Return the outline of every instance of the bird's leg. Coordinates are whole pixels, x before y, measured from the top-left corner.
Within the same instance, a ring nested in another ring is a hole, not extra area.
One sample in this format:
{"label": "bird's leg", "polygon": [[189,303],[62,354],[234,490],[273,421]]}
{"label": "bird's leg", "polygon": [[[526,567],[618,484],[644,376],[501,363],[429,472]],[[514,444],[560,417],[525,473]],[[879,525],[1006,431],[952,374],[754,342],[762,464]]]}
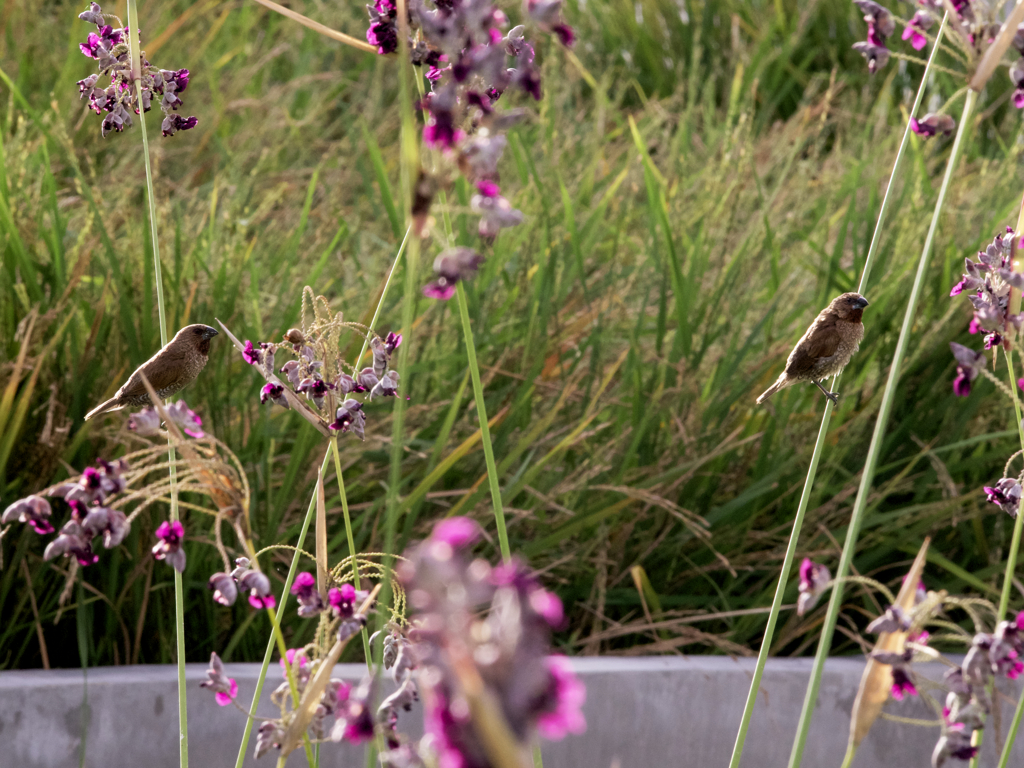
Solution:
{"label": "bird's leg", "polygon": [[838,406],[838,397],[839,393],[833,393],[824,388],[819,381],[814,381],[814,383],[822,392],[833,404],[833,406]]}

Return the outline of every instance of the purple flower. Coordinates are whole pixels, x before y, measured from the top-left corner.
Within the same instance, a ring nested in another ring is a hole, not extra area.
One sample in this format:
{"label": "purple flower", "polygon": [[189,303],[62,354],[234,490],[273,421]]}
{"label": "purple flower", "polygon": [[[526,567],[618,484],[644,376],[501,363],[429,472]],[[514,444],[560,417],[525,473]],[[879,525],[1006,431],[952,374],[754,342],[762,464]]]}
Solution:
{"label": "purple flower", "polygon": [[281,722],[277,720],[269,720],[261,723],[257,730],[256,743],[254,757],[258,759],[272,748],[280,749],[283,740],[286,732]]}
{"label": "purple flower", "polygon": [[130,415],[127,424],[129,430],[134,432],[140,436],[149,436],[159,432],[161,421],[159,414],[154,408],[148,406],[141,411]]}
{"label": "purple flower", "polygon": [[931,137],[939,133],[950,135],[956,130],[956,122],[950,115],[928,113],[920,121],[916,118],[911,118],[910,125],[912,131],[924,137]]}
{"label": "purple flower", "polygon": [[[874,74],[887,63],[890,53],[888,49],[883,45],[874,44],[870,42],[857,42],[851,47],[860,53],[867,60],[869,73]],[[871,35],[869,31],[869,40]]]}
{"label": "purple flower", "polygon": [[276,605],[276,601],[271,591],[271,585],[267,576],[260,571],[248,569],[244,569],[236,578],[239,587],[244,590],[249,590],[248,600],[251,606],[258,609],[271,608]]}
{"label": "purple flower", "polygon": [[250,340],[246,340],[242,353],[243,358],[249,365],[259,365],[262,360],[262,355],[261,350],[257,349]]}
{"label": "purple flower", "polygon": [[260,400],[262,404],[266,404],[268,400],[286,408],[290,408],[288,401],[284,394],[284,387],[281,383],[269,382],[260,389]]}
{"label": "purple flower", "polygon": [[105,20],[103,16],[101,7],[96,2],[91,2],[89,9],[79,15],[78,18],[89,23],[92,23],[99,27],[105,25]]}
{"label": "purple flower", "polygon": [[347,618],[353,616],[355,612],[355,601],[357,597],[357,593],[354,587],[350,584],[344,584],[339,588],[333,588],[329,590],[328,601],[336,617],[343,618]]}
{"label": "purple flower", "polygon": [[165,561],[180,573],[185,570],[186,558],[182,545],[184,534],[183,526],[180,521],[163,521],[154,534],[159,541],[151,550],[156,559]]}
{"label": "purple flower", "polygon": [[399,375],[397,371],[391,370],[386,373],[370,391],[370,400],[380,397],[393,397],[397,395]]}
{"label": "purple flower", "polygon": [[313,402],[318,409],[322,409],[327,392],[332,388],[332,385],[320,378],[319,374],[314,374],[313,376],[302,379],[296,388],[296,392],[305,394],[307,398]]}
{"label": "purple flower", "polygon": [[298,574],[291,588],[291,593],[295,595],[299,604],[298,615],[305,618],[319,614],[326,608],[322,597],[316,587],[316,580],[314,576],[306,571]]}
{"label": "purple flower", "polygon": [[911,44],[914,49],[920,51],[927,45],[927,38],[924,33],[932,26],[934,19],[931,14],[923,10],[918,10],[904,29],[902,36],[903,41],[911,40]]}
{"label": "purple flower", "polygon": [[377,0],[373,6],[366,5],[371,22],[366,34],[369,43],[377,47],[378,54],[384,55],[395,52],[398,46],[397,6],[390,0]]}
{"label": "purple flower", "polygon": [[386,337],[384,343],[385,349],[390,356],[399,346],[402,340],[402,335],[389,332]]}
{"label": "purple flower", "polygon": [[17,501],[7,507],[0,518],[0,524],[12,523],[16,520],[30,525],[39,535],[51,534],[55,530],[50,520],[52,512],[50,504],[46,499],[33,495]]}
{"label": "purple flower", "polygon": [[365,425],[365,414],[362,410],[362,405],[359,401],[350,398],[345,400],[337,410],[335,421],[328,425],[329,429],[343,433],[350,431],[354,432],[362,441],[364,437]]}
{"label": "purple flower", "polygon": [[231,574],[220,572],[212,575],[209,580],[207,586],[213,593],[213,598],[215,602],[225,606],[230,606],[234,604],[238,594],[235,581]]}
{"label": "purple flower", "polygon": [[905,695],[916,696],[918,692],[911,679],[909,671],[906,667],[898,666],[893,666],[892,672],[893,680],[891,691],[893,698],[899,701],[903,699]]}
{"label": "purple flower", "polygon": [[359,392],[369,392],[379,381],[372,367],[366,367],[357,373],[354,391]]}
{"label": "purple flower", "polygon": [[799,594],[797,606],[797,616],[802,616],[815,605],[820,596],[827,590],[831,577],[830,571],[826,566],[815,563],[808,558],[804,558],[801,564],[799,572]]}
{"label": "purple flower", "polygon": [[957,396],[964,397],[969,396],[971,389],[971,384],[978,376],[981,368],[985,365],[985,357],[983,353],[974,351],[967,347],[952,341],[949,346],[958,363],[957,370],[957,375],[953,383],[954,392]]}
{"label": "purple flower", "polygon": [[562,21],[561,14],[562,0],[528,0],[527,9],[530,16],[542,29],[554,33],[565,47],[571,47],[575,39],[573,29]]}
{"label": "purple flower", "polygon": [[1024,108],[1024,58],[1020,58],[1009,68],[1009,76],[1015,87],[1013,95],[1013,102],[1016,108]]}
{"label": "purple flower", "polygon": [[453,517],[442,520],[435,525],[430,538],[431,541],[443,543],[455,551],[471,546],[480,538],[481,532],[480,526],[470,518],[462,517]]}
{"label": "purple flower", "polygon": [[168,418],[182,429],[185,434],[198,439],[205,437],[205,433],[202,429],[202,421],[200,417],[188,407],[184,400],[180,400],[166,408]]}
{"label": "purple flower", "polygon": [[1017,516],[1019,510],[1022,492],[1022,488],[1019,482],[1014,478],[1002,478],[992,487],[987,486],[983,489],[986,494],[987,501],[998,506],[1013,518]]}
{"label": "purple flower", "polygon": [[471,200],[470,207],[476,213],[481,214],[481,218],[478,228],[478,233],[481,238],[488,239],[494,238],[502,228],[515,226],[522,222],[524,217],[521,211],[512,208],[508,200],[499,195],[475,194]]}
{"label": "purple flower", "polygon": [[472,249],[464,247],[456,247],[443,252],[436,257],[433,266],[436,278],[423,289],[424,296],[448,301],[455,293],[456,282],[473,277],[485,259]]}
{"label": "purple flower", "polygon": [[59,555],[74,556],[81,566],[86,567],[98,562],[98,556],[91,550],[91,535],[87,534],[79,523],[72,519],[62,527],[59,535],[49,543],[44,552],[44,560],[50,560]]}
{"label": "purple flower", "polygon": [[[198,118],[194,116],[184,117],[176,113],[171,113],[166,115],[161,124],[161,134],[165,137],[173,136],[176,132],[180,131],[189,130],[197,126],[198,122]],[[178,104],[181,104],[179,99]]]}
{"label": "purple flower", "polygon": [[210,666],[207,670],[207,679],[201,682],[200,686],[206,688],[214,692],[217,703],[221,706],[228,706],[236,697],[239,690],[235,679],[229,678],[225,675],[222,661],[216,653],[211,653]]}
{"label": "purple flower", "polygon": [[586,697],[585,688],[573,671],[567,656],[548,656],[545,660],[550,676],[550,680],[546,704],[537,720],[537,728],[541,736],[550,740],[559,740],[569,733],[580,734],[586,731],[586,723],[581,709]]}
{"label": "purple flower", "polygon": [[873,634],[890,633],[901,631],[906,632],[910,627],[910,621],[904,610],[898,605],[892,605],[885,612],[870,623],[866,628],[868,632]]}
{"label": "purple flower", "polygon": [[969,729],[962,723],[954,723],[949,725],[946,731],[937,742],[932,757],[932,768],[941,768],[948,758],[965,761],[973,759],[977,753],[977,747],[971,745],[973,729]]}
{"label": "purple flower", "polygon": [[372,740],[375,734],[374,721],[372,707],[373,695],[373,683],[371,678],[362,682],[357,690],[349,695],[345,701],[340,703],[337,713],[337,719],[330,735],[331,740],[335,742],[346,741],[353,744],[360,744]]}

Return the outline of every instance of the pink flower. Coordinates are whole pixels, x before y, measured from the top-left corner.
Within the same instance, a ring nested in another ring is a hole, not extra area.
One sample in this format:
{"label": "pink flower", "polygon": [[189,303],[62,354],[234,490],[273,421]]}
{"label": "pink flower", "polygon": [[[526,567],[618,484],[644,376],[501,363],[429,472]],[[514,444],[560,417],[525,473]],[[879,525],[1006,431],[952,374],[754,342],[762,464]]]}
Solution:
{"label": "pink flower", "polygon": [[531,592],[529,596],[530,606],[545,619],[549,626],[553,628],[559,628],[564,620],[564,609],[561,601],[556,595],[542,588],[538,588]]}
{"label": "pink flower", "polygon": [[545,659],[551,677],[550,686],[551,704],[550,709],[539,716],[537,724],[539,733],[546,739],[559,740],[569,733],[580,734],[586,730],[586,724],[582,711],[582,706],[586,697],[585,687],[572,670],[568,657],[555,655]]}
{"label": "pink flower", "polygon": [[236,680],[228,677],[228,680],[230,687],[227,692],[218,692],[215,694],[215,698],[219,706],[227,706],[237,697],[238,688]]}
{"label": "pink flower", "polygon": [[465,517],[456,517],[443,520],[436,524],[431,537],[434,541],[446,543],[453,549],[460,549],[475,542],[479,536],[480,530],[477,522]]}

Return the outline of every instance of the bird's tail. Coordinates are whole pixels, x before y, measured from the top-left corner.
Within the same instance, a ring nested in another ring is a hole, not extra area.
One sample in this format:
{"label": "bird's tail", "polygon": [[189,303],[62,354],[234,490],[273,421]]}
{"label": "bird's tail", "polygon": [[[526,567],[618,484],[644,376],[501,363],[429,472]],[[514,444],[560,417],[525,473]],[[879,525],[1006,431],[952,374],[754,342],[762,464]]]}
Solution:
{"label": "bird's tail", "polygon": [[84,420],[87,421],[94,417],[111,411],[118,410],[124,406],[117,404],[117,398],[112,398],[97,406],[85,415]]}
{"label": "bird's tail", "polygon": [[757,398],[757,404],[761,404],[776,392],[789,385],[791,382],[784,371],[770,387]]}

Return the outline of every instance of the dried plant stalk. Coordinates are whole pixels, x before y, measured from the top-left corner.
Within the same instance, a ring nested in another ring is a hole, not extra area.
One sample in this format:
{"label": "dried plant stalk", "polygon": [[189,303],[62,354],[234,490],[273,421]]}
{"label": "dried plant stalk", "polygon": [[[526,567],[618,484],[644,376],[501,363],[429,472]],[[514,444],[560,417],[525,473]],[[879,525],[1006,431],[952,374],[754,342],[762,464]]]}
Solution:
{"label": "dried plant stalk", "polygon": [[[878,717],[884,704],[888,700],[893,683],[892,669],[890,665],[879,663],[869,656],[851,712],[851,724],[847,755],[844,765],[848,763]],[[908,613],[914,608],[916,591],[922,575],[931,538],[926,538],[896,598],[895,604]],[[895,653],[903,653],[908,632],[884,632],[879,635],[874,650]]]}

